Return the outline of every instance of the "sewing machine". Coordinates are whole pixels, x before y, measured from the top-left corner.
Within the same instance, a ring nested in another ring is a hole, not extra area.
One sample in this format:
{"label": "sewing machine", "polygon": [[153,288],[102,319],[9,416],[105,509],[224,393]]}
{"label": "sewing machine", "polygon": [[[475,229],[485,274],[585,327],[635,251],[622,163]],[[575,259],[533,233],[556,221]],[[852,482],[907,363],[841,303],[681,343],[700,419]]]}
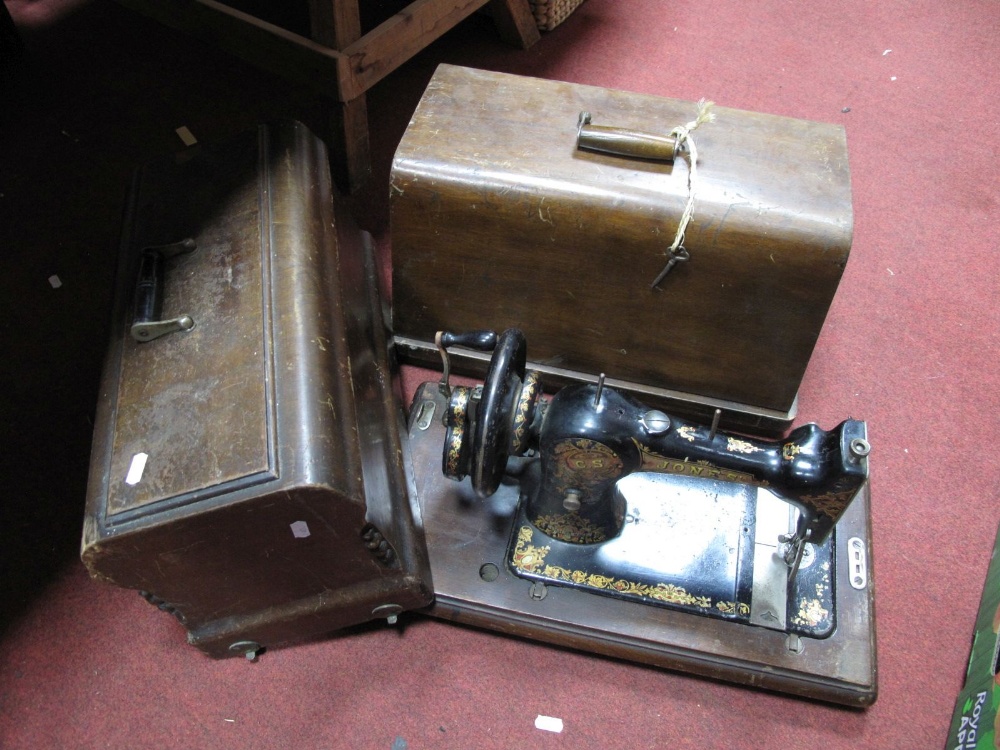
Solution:
{"label": "sewing machine", "polygon": [[[868,442],[865,422],[849,419],[827,432],[809,423],[774,441],[730,434],[650,408],[623,390],[606,385],[604,376],[544,395],[540,374],[527,368],[527,344],[520,330],[438,333],[435,341],[442,358],[442,378],[419,386],[411,408],[408,445],[414,486],[421,508],[436,597],[432,615],[581,649],[851,705],[869,705],[876,697],[874,617],[868,534]],[[492,353],[484,384],[452,384],[449,351],[455,347]]]}

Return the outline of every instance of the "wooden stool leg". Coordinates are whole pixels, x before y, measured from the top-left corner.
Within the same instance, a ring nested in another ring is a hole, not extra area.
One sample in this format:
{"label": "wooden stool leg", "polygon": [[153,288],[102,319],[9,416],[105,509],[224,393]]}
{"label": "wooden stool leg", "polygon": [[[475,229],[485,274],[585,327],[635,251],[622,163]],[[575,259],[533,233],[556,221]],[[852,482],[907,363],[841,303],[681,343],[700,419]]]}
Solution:
{"label": "wooden stool leg", "polygon": [[504,42],[527,49],[540,39],[540,33],[529,5],[528,0],[491,0],[490,8],[497,30]]}

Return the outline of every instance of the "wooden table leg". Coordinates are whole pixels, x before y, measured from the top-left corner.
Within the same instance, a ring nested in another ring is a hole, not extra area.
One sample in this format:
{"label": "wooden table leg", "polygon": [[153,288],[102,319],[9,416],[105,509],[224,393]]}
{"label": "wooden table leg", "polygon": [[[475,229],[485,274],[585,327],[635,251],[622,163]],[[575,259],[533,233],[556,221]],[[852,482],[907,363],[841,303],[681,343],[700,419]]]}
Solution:
{"label": "wooden table leg", "polygon": [[[333,173],[340,186],[348,192],[353,193],[364,187],[371,176],[369,136],[365,95],[362,93],[343,102],[331,104],[330,150]],[[362,38],[357,0],[309,0],[312,40],[338,51],[345,52]],[[495,24],[502,39],[512,45],[527,49],[541,37],[527,0],[490,0],[489,4]],[[395,19],[412,20],[410,15],[418,5],[425,17],[432,8],[431,18],[445,17],[454,4],[440,0],[424,0],[414,4]],[[394,35],[376,31],[372,43],[373,47]],[[421,48],[441,34],[440,29],[421,42]]]}
{"label": "wooden table leg", "polygon": [[310,28],[309,39],[239,10],[219,0],[187,0],[181,3],[167,3],[154,0],[116,0],[120,3],[174,28],[195,35],[262,68],[283,75],[300,84],[313,87],[327,98],[327,126],[313,124],[327,142],[335,179],[343,192],[356,193],[371,179],[370,152],[365,92],[382,78],[475,11],[489,4],[498,30],[504,40],[525,49],[540,38],[527,0],[412,0],[407,7],[362,37],[358,0],[308,0]]}
{"label": "wooden table leg", "polygon": [[329,149],[332,173],[342,191],[352,193],[364,187],[371,177],[371,165],[366,96],[363,94],[348,102],[331,102],[329,118],[332,140]]}
{"label": "wooden table leg", "polygon": [[519,46],[523,49],[527,49],[540,39],[540,32],[527,0],[491,0],[489,6],[497,29],[503,41],[514,46]]}

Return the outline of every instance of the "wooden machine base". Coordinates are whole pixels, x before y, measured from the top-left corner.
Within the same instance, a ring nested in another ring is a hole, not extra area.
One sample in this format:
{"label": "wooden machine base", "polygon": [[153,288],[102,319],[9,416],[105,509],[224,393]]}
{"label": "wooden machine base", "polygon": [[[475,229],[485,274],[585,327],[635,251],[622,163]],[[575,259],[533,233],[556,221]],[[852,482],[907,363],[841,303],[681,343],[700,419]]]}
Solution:
{"label": "wooden machine base", "polygon": [[[869,493],[867,484],[835,529],[837,563],[832,575],[836,628],[830,637],[819,639],[603,596],[577,589],[553,585],[538,587],[513,573],[506,562],[519,493],[516,482],[505,482],[497,493],[484,501],[476,498],[467,479],[460,483],[447,479],[440,470],[444,431],[440,418],[446,405],[435,384],[425,384],[417,392],[411,412],[408,444],[414,488],[420,503],[436,598],[429,615],[600,654],[766,689],[857,707],[872,705],[877,695],[873,576],[871,572]],[[864,582],[859,589],[851,585],[849,574]]]}

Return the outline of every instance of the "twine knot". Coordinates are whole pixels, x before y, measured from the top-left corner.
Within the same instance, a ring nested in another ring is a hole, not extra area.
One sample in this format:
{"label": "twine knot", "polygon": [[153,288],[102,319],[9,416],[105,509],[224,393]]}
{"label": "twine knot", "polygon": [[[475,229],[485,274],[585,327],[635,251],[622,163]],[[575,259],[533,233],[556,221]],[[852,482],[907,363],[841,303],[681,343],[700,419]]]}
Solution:
{"label": "twine knot", "polygon": [[654,289],[677,262],[689,260],[690,255],[683,245],[686,229],[693,215],[697,169],[697,148],[691,133],[704,123],[715,121],[715,114],[710,111],[715,103],[701,99],[698,103],[698,112],[695,119],[685,124],[673,128],[669,134],[675,138],[675,153],[685,154],[689,164],[688,179],[688,197],[673,242],[666,252],[669,261],[651,285]]}

